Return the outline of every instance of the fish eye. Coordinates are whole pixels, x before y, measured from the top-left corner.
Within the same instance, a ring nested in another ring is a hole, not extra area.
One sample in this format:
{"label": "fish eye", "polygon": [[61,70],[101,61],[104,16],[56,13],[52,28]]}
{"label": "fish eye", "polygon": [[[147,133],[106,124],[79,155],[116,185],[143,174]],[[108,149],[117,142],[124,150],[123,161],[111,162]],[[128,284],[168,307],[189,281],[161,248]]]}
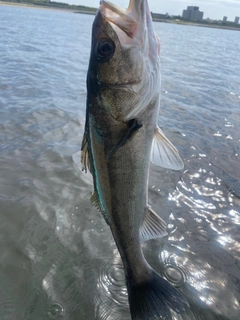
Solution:
{"label": "fish eye", "polygon": [[104,38],[99,41],[97,45],[97,52],[99,60],[104,60],[104,61],[108,60],[114,55],[115,51],[115,46],[114,42],[110,39]]}

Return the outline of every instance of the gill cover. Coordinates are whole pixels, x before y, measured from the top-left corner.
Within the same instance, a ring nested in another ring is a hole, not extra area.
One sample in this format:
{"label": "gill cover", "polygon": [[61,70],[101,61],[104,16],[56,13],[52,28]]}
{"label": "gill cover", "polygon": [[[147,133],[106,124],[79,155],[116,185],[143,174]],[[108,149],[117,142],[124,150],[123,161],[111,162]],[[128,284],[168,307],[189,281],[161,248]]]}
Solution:
{"label": "gill cover", "polygon": [[121,75],[124,79],[118,79],[117,84],[124,84],[124,89],[132,94],[133,103],[128,103],[129,107],[124,109],[122,112],[117,115],[112,112],[113,117],[121,121],[127,121],[137,117],[151,102],[154,99],[158,99],[160,92],[160,42],[153,29],[151,15],[146,1],[142,0],[137,1],[131,0],[127,9],[125,10],[107,1],[102,0],[99,11],[103,19],[110,24],[117,36],[121,48],[121,52],[127,52],[128,54],[132,49],[132,57],[130,54],[126,57],[123,56],[123,63],[128,63],[124,60],[129,60],[129,68],[126,72],[130,72],[132,65],[138,64],[140,71],[136,70],[137,75],[135,79],[126,75],[122,71]]}

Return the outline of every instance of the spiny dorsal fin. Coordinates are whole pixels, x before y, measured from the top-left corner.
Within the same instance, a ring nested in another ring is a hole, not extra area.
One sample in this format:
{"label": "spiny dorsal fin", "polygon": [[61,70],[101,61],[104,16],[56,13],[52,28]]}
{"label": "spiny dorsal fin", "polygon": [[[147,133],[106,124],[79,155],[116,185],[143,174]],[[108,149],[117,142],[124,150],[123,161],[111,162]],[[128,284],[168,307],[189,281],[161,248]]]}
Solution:
{"label": "spiny dorsal fin", "polygon": [[148,240],[165,236],[168,234],[166,230],[166,223],[152,210],[150,206],[147,206],[146,211],[145,209],[145,214],[142,225],[140,231],[140,241],[142,242]]}
{"label": "spiny dorsal fin", "polygon": [[91,165],[89,157],[88,144],[86,136],[86,132],[85,132],[83,137],[81,149],[81,155],[82,171],[88,172],[87,171],[87,167],[91,173],[92,172],[91,167]]}
{"label": "spiny dorsal fin", "polygon": [[162,131],[157,127],[155,131],[155,133],[152,144],[151,162],[156,165],[159,166],[169,169],[178,170],[182,170],[184,166],[184,165],[179,155],[177,150],[172,144],[166,137]]}

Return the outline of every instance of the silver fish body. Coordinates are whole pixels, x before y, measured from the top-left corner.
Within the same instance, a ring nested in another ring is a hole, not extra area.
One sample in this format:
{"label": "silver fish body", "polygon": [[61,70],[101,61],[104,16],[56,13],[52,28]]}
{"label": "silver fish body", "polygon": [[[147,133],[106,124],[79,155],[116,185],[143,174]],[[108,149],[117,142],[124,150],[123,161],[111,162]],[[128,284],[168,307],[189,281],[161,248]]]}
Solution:
{"label": "silver fish body", "polygon": [[182,294],[156,273],[148,264],[143,255],[140,242],[166,235],[165,223],[148,205],[148,182],[150,158],[155,164],[175,169],[181,169],[183,164],[176,150],[157,126],[156,121],[159,109],[160,73],[159,55],[160,49],[159,40],[153,31],[151,17],[146,0],[135,1],[131,0],[128,9],[124,10],[106,1],[102,1],[94,22],[92,32],[92,44],[87,81],[87,88],[88,92],[85,131],[82,144],[82,157],[83,171],[89,169],[93,176],[94,190],[91,200],[99,208],[110,227],[124,265],[131,315],[133,320],[152,320],[159,316],[164,316],[168,314],[168,306],[181,313],[188,304]]}

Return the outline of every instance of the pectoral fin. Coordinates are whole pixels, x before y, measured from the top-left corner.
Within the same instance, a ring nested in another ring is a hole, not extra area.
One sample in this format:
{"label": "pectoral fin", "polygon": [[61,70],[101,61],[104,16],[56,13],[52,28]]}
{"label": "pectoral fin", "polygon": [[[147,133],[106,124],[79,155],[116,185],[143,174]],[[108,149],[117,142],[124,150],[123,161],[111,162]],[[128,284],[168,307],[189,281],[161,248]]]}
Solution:
{"label": "pectoral fin", "polygon": [[142,127],[142,124],[137,122],[137,120],[135,119],[133,119],[128,122],[129,128],[126,132],[126,133],[120,140],[117,145],[113,147],[111,151],[109,153],[109,157],[113,155],[117,150],[128,142],[133,136],[137,131],[139,129]]}
{"label": "pectoral fin", "polygon": [[157,126],[152,144],[151,162],[156,165],[159,166],[169,169],[178,170],[182,170],[184,166],[184,165],[179,155],[177,150],[172,144],[166,137],[162,131],[161,131]]}
{"label": "pectoral fin", "polygon": [[168,234],[166,230],[166,223],[152,210],[150,206],[147,206],[145,213],[145,214],[142,225],[140,231],[140,241],[142,242],[148,240],[165,236]]}

